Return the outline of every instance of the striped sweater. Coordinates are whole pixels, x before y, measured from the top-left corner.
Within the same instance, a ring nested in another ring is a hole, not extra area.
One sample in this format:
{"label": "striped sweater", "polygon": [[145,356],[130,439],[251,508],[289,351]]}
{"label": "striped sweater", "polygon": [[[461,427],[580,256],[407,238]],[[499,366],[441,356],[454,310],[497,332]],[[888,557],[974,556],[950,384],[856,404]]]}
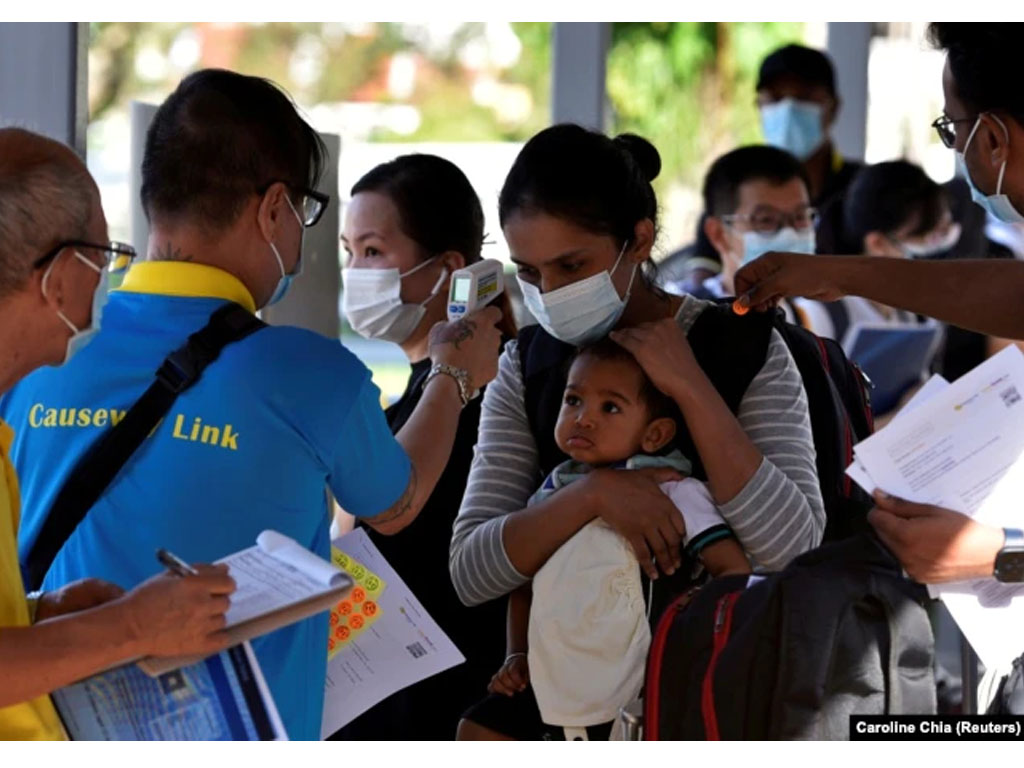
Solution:
{"label": "striped sweater", "polygon": [[[718,508],[759,570],[778,570],[797,555],[820,544],[824,529],[825,515],[818,481],[806,394],[794,361],[780,335],[773,330],[764,364],[745,393],[736,416],[740,425],[763,456],[762,463],[739,494]],[[513,566],[504,550],[502,529],[509,515],[521,511],[542,480],[536,443],[530,429],[524,402],[524,387],[517,346],[514,341],[505,346],[497,376],[485,389],[478,439],[464,497],[453,530],[449,561],[454,588],[464,603],[473,606],[502,596],[530,580]],[[686,295],[676,317],[685,333],[709,303]]]}

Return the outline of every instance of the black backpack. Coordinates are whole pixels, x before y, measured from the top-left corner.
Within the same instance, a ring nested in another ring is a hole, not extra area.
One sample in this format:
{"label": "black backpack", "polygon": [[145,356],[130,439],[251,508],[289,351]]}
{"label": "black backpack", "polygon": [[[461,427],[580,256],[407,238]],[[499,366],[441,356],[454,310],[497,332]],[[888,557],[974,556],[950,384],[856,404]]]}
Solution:
{"label": "black backpack", "polygon": [[868,381],[858,365],[847,358],[840,345],[831,339],[823,338],[806,329],[786,321],[781,310],[776,310],[772,318],[774,326],[786,343],[800,373],[807,396],[816,458],[817,471],[826,514],[825,542],[836,541],[867,529],[866,516],[872,505],[871,497],[844,473],[854,459],[853,446],[870,436],[874,429]]}
{"label": "black backpack", "polygon": [[643,726],[645,740],[684,740],[849,739],[849,715],[935,714],[932,629],[922,603],[927,597],[923,587],[902,578],[900,565],[872,534],[865,533],[803,554],[782,570],[747,586],[758,577],[734,576],[720,578],[678,599],[662,616],[653,634],[646,675]]}

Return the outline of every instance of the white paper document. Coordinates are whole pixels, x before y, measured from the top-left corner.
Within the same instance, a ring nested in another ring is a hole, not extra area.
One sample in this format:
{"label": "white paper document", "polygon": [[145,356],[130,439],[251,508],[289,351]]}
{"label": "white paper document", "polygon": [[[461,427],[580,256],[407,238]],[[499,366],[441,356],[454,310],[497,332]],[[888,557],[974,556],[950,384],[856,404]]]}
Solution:
{"label": "white paper document", "polygon": [[321,735],[324,739],[388,696],[419,681],[464,662],[464,656],[429,615],[408,587],[386,561],[364,530],[358,528],[334,541],[333,545],[379,576],[386,585],[378,600],[378,618],[328,662]]}
{"label": "white paper document", "polygon": [[267,530],[257,536],[257,545],[222,559],[218,563],[228,565],[230,576],[236,581],[236,590],[230,597],[230,607],[226,615],[228,628],[304,600],[328,593],[349,581],[344,573],[283,534]]}
{"label": "white paper document", "polygon": [[[883,429],[855,447],[855,462],[847,473],[868,491],[877,487],[893,495],[958,511],[993,526],[1024,527],[1024,353],[1013,345],[946,387],[938,383]],[[1000,666],[1024,651],[1024,586],[1002,584],[991,578],[974,582],[931,586],[930,593],[943,599],[959,626],[986,666]]]}

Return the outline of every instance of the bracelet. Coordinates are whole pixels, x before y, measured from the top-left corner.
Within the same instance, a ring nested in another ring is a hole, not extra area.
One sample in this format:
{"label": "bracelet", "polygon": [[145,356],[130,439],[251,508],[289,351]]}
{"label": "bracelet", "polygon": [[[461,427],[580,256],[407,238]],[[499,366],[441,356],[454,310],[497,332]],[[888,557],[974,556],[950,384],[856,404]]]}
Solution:
{"label": "bracelet", "polygon": [[503,666],[513,659],[520,656],[525,658],[529,657],[528,656],[527,652],[515,652],[510,654],[504,659]]}
{"label": "bracelet", "polygon": [[472,396],[469,385],[469,375],[466,370],[443,363],[435,363],[428,374],[423,383],[424,390],[428,383],[435,377],[439,375],[445,375],[449,376],[455,380],[458,386],[459,395],[462,407],[468,404]]}

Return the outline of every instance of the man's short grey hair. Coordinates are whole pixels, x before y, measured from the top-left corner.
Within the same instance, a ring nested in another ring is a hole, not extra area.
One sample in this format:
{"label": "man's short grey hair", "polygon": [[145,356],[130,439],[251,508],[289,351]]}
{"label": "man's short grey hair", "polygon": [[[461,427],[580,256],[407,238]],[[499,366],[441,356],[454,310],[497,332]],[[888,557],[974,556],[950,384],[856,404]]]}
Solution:
{"label": "man's short grey hair", "polygon": [[0,160],[0,299],[20,288],[30,276],[33,263],[62,240],[81,239],[86,236],[91,210],[93,192],[90,178],[85,168],[72,168],[66,159],[54,158],[19,167],[17,161],[5,163]]}

